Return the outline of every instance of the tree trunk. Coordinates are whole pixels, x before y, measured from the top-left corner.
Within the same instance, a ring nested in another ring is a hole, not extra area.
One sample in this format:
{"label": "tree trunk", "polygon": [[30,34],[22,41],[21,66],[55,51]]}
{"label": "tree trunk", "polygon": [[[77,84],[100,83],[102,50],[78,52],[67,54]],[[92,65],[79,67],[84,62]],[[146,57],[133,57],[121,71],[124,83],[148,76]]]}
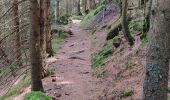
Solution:
{"label": "tree trunk", "polygon": [[83,7],[84,5],[83,9],[84,7],[84,12],[86,12],[87,8],[87,0],[83,0]]}
{"label": "tree trunk", "polygon": [[51,39],[51,34],[50,29],[51,31],[50,17],[50,2],[51,1],[47,0],[45,2],[45,26],[46,40],[46,52],[50,55],[48,56],[53,56],[53,53]]}
{"label": "tree trunk", "polygon": [[135,44],[134,43],[134,39],[131,35],[129,31],[128,25],[127,14],[128,0],[123,0],[122,3],[122,20],[121,24],[122,22],[122,27],[124,35],[126,39],[129,43],[131,45]]}
{"label": "tree trunk", "polygon": [[150,0],[149,5],[147,10],[148,10],[146,15],[144,14],[145,19],[144,17],[143,28],[143,30],[141,38],[143,38],[147,36],[147,32],[149,31],[150,25],[150,16],[151,12],[152,0]]}
{"label": "tree trunk", "polygon": [[41,63],[42,61],[42,66],[41,71],[42,69],[41,73],[42,71],[42,78],[46,76],[47,76],[47,72],[46,59],[46,40],[45,25],[45,12],[44,14],[45,6],[45,1],[44,0],[40,0],[40,42],[41,54],[42,58],[41,61],[42,59]]}
{"label": "tree trunk", "polygon": [[77,15],[82,15],[81,11],[81,7],[80,9],[81,6],[80,5],[80,0],[78,0],[77,3]]}
{"label": "tree trunk", "polygon": [[16,65],[18,66],[22,66],[22,59],[21,46],[21,42],[19,28],[19,23],[18,8],[18,0],[14,0],[13,3],[12,12],[14,20],[13,23],[14,27],[13,25],[14,28],[12,29],[15,30],[14,36],[15,34],[14,38],[15,42],[14,41],[15,44],[14,45],[15,47],[14,48],[15,56],[17,60],[16,61]]}
{"label": "tree trunk", "polygon": [[60,1],[59,0],[55,0],[57,1],[56,4],[56,14],[57,12],[56,16],[57,14],[57,20],[59,18],[60,14]]}
{"label": "tree trunk", "polygon": [[149,36],[149,47],[147,55],[146,74],[143,87],[143,99],[146,100],[167,100],[167,94],[168,82],[169,66],[169,62],[170,54],[169,49],[170,51],[170,44],[169,46],[170,40],[170,33],[169,29],[170,23],[170,12],[169,14],[170,8],[170,0],[153,0],[152,10],[151,17],[151,24]]}
{"label": "tree trunk", "polygon": [[41,79],[41,73],[42,64],[41,60],[42,61],[40,45],[40,15],[39,17],[40,13],[39,8],[38,9],[38,4],[37,0],[30,0],[31,6],[31,14],[32,24],[31,22],[32,29],[30,41],[30,48],[31,46],[30,52],[31,56],[30,54],[31,59],[30,57],[31,65],[31,76],[32,78],[31,77],[32,83],[32,91],[43,91],[43,87]]}

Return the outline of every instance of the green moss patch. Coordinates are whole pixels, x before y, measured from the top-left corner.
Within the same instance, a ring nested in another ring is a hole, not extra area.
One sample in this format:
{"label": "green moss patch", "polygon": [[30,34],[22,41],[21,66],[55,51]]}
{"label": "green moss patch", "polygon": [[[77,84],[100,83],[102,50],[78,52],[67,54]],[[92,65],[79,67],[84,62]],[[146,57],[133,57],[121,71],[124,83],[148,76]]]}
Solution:
{"label": "green moss patch", "polygon": [[126,90],[128,91],[123,91],[120,95],[121,98],[125,98],[133,95],[135,93],[131,90]]}
{"label": "green moss patch", "polygon": [[91,23],[96,17],[99,13],[100,12],[105,8],[105,5],[101,5],[99,6],[95,9],[89,12],[90,13],[86,15],[80,24],[80,27],[87,27],[85,26],[89,25],[89,23]]}
{"label": "green moss patch", "polygon": [[113,48],[110,44],[106,43],[103,47],[101,51],[99,51],[96,55],[95,53],[92,57],[92,68],[94,69],[98,67],[103,66],[105,64],[104,61],[106,58],[113,54]]}
{"label": "green moss patch", "polygon": [[41,92],[32,92],[28,94],[27,94],[24,99],[25,100],[52,100],[52,98]]}

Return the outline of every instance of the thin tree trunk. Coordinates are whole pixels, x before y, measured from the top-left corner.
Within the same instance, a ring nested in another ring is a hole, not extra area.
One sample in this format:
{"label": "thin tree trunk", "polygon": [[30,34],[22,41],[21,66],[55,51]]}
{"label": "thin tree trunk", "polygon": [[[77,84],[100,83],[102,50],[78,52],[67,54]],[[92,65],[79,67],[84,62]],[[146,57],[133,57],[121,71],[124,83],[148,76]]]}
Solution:
{"label": "thin tree trunk", "polygon": [[16,52],[15,56],[16,54],[15,58],[16,56],[17,61],[16,59],[16,65],[18,66],[22,66],[22,60],[21,45],[21,38],[20,40],[21,36],[20,38],[19,26],[19,22],[18,9],[18,0],[14,0],[13,2],[12,15],[13,13],[14,22],[13,20],[14,28],[13,30],[15,30],[14,36],[15,34],[14,38],[15,42],[14,41],[15,45],[14,43],[15,48],[14,46],[14,52]]}
{"label": "thin tree trunk", "polygon": [[53,53],[51,39],[51,34],[50,29],[51,31],[50,17],[50,2],[51,1],[47,0],[45,2],[45,26],[46,40],[46,52],[50,55],[48,56],[53,56]]}
{"label": "thin tree trunk", "polygon": [[[150,0],[148,8],[147,14],[144,15],[145,19],[144,17],[143,28],[143,30],[141,38],[143,38],[147,36],[147,32],[149,31],[150,25],[150,16],[151,12],[152,0]],[[146,3],[145,4],[146,6]],[[145,6],[145,8],[146,8],[146,7]]]}
{"label": "thin tree trunk", "polygon": [[87,0],[83,0],[84,12],[86,12],[87,8]]}
{"label": "thin tree trunk", "polygon": [[128,25],[127,14],[128,0],[123,0],[122,3],[122,20],[121,24],[122,22],[122,27],[124,35],[126,39],[129,43],[131,45],[135,44],[134,43],[134,39],[131,35],[129,31]]}
{"label": "thin tree trunk", "polygon": [[38,3],[37,0],[30,0],[31,6],[31,14],[32,24],[31,22],[32,29],[30,41],[30,45],[31,49],[30,48],[31,56],[30,54],[31,59],[30,57],[31,65],[31,75],[32,79],[31,77],[32,83],[32,91],[43,91],[43,87],[41,79],[41,72],[42,74],[41,70],[42,66],[41,58],[42,60],[41,56],[40,41],[40,18],[39,14],[40,16],[40,11],[38,7]]}
{"label": "thin tree trunk", "polygon": [[170,23],[170,12],[169,14],[170,8],[170,0],[153,0],[152,10],[151,17],[151,24],[149,36],[149,47],[147,55],[146,74],[143,87],[143,100],[167,100],[168,77],[169,73],[169,62],[170,54],[169,49],[170,51],[170,44],[169,46],[170,40],[170,33],[169,29]]}
{"label": "thin tree trunk", "polygon": [[60,1],[59,0],[55,0],[57,1],[56,4],[56,11],[57,15],[56,13],[58,19],[60,15]]}
{"label": "thin tree trunk", "polygon": [[41,58],[42,62],[42,69],[41,67],[42,71],[41,70],[42,74],[42,78],[46,76],[47,74],[46,58],[46,40],[45,25],[45,12],[44,14],[45,6],[45,1],[44,0],[40,0],[40,44],[41,52],[42,60]]}
{"label": "thin tree trunk", "polygon": [[80,0],[78,0],[77,3],[77,15],[82,15],[81,11],[81,7],[80,9],[81,6],[80,5]]}

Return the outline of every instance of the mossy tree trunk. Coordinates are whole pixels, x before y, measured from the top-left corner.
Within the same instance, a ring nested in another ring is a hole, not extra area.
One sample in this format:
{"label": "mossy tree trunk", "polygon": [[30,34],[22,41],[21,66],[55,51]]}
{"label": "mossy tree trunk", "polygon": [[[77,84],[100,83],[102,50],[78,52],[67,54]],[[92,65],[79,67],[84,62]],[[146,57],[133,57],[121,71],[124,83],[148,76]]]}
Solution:
{"label": "mossy tree trunk", "polygon": [[143,30],[141,38],[143,38],[147,36],[147,32],[149,31],[150,25],[150,18],[151,10],[152,0],[150,0],[148,8],[147,14],[145,14],[145,16],[143,24]]}
{"label": "mossy tree trunk", "polygon": [[170,51],[170,44],[169,46],[170,40],[170,33],[169,29],[170,23],[170,0],[153,0],[152,10],[151,17],[151,24],[149,36],[149,47],[147,55],[147,59],[146,70],[143,88],[143,100],[167,100],[168,77],[169,73],[169,62],[170,54],[169,49]]}
{"label": "mossy tree trunk", "polygon": [[43,87],[41,79],[41,72],[42,64],[41,60],[42,61],[40,45],[40,11],[39,6],[37,0],[30,0],[31,8],[31,18],[32,22],[31,23],[32,31],[30,37],[31,35],[30,42],[30,53],[31,69],[31,73],[32,87],[32,91],[43,91]]}
{"label": "mossy tree trunk", "polygon": [[122,22],[121,20],[123,32],[126,39],[129,43],[131,45],[135,44],[134,43],[134,39],[131,35],[129,31],[128,25],[127,14],[128,0],[122,0]]}

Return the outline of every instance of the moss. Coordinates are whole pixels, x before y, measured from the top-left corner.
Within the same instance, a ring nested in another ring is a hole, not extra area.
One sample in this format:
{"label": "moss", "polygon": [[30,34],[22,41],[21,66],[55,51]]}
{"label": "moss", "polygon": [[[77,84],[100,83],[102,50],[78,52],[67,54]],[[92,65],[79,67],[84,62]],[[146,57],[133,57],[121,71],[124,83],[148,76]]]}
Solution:
{"label": "moss", "polygon": [[100,12],[104,9],[102,8],[105,8],[105,5],[101,5],[99,6],[95,9],[89,12],[90,13],[86,15],[80,24],[80,27],[85,27],[95,19],[99,12]]}
{"label": "moss", "polygon": [[25,100],[52,100],[52,98],[41,92],[32,92],[28,94],[27,94],[24,99]]}
{"label": "moss", "polygon": [[47,72],[48,75],[54,75],[55,73],[55,69],[48,69]]}
{"label": "moss", "polygon": [[91,33],[93,36],[96,31],[95,27],[94,29],[92,29]]}
{"label": "moss", "polygon": [[131,90],[126,90],[128,91],[123,91],[120,95],[121,98],[125,98],[133,95],[135,93]]}
{"label": "moss", "polygon": [[117,41],[121,38],[119,36],[115,36],[117,37],[114,37],[112,41],[115,42],[119,42]]}
{"label": "moss", "polygon": [[101,66],[105,65],[104,60],[108,57],[113,54],[113,49],[111,45],[107,43],[103,46],[103,47],[101,51],[100,51],[96,54],[92,56],[92,68],[95,69]]}
{"label": "moss", "polygon": [[112,27],[111,25],[111,28],[107,31],[106,35],[107,33],[106,40],[114,39],[113,38],[118,35],[120,30],[122,29],[121,22],[121,18],[116,22],[115,23]]}
{"label": "moss", "polygon": [[67,25],[69,22],[68,18],[69,20],[68,16],[62,16],[60,17],[56,20],[56,22],[57,24],[62,25]]}
{"label": "moss", "polygon": [[104,77],[104,76],[107,71],[105,70],[101,71],[103,72],[96,72],[96,76],[97,78],[101,78]]}
{"label": "moss", "polygon": [[64,40],[65,39],[68,37],[69,37],[69,36],[68,32],[61,30],[60,30],[58,34],[59,34],[61,35],[54,36],[52,40],[52,43],[53,51],[50,52],[54,55],[58,53],[59,48],[61,44]]}
{"label": "moss", "polygon": [[72,19],[81,20],[82,18],[82,16],[72,15]]}
{"label": "moss", "polygon": [[6,93],[6,94],[1,97],[0,96],[0,100],[8,100],[8,98],[19,95],[21,90],[22,89],[29,86],[31,83],[31,76],[30,75],[26,75],[25,79],[21,80],[21,82],[20,82]]}

